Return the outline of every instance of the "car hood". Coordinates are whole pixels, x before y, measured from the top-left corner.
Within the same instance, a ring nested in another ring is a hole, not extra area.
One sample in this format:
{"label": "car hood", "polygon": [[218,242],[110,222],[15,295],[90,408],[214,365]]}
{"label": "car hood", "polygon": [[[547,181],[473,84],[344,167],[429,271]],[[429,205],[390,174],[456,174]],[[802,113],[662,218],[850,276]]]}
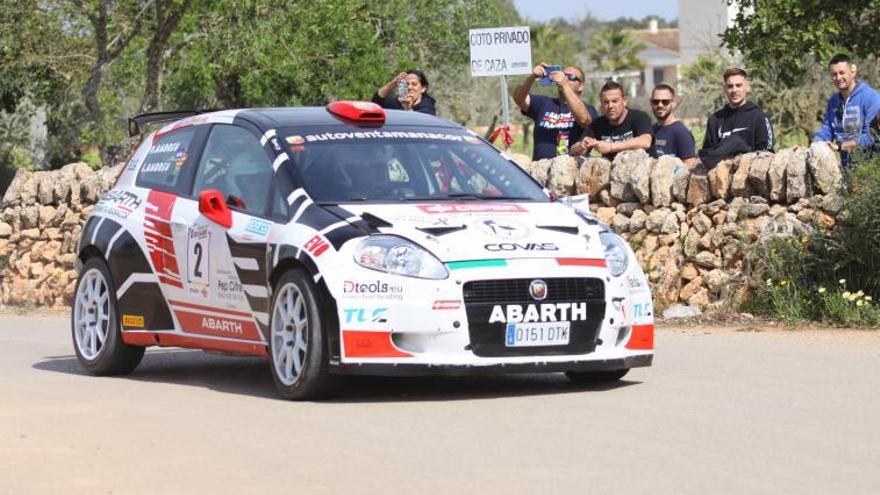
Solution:
{"label": "car hood", "polygon": [[395,234],[409,239],[423,246],[444,262],[487,259],[544,258],[604,258],[604,252],[599,237],[600,227],[587,222],[569,207],[560,203],[447,202],[428,204],[346,204],[340,206],[364,218],[385,234]]}

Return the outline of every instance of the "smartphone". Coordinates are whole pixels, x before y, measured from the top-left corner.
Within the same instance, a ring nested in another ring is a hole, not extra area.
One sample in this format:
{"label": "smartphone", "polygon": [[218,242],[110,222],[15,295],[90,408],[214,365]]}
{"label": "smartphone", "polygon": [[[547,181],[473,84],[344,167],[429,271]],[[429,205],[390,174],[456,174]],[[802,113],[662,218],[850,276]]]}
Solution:
{"label": "smartphone", "polygon": [[396,93],[398,99],[402,99],[407,97],[409,92],[408,87],[408,83],[405,79],[401,79],[397,81]]}
{"label": "smartphone", "polygon": [[553,72],[561,71],[562,67],[558,65],[548,65],[550,66],[545,66],[544,71],[544,76],[540,80],[540,86],[553,86],[554,82],[550,79],[549,75]]}

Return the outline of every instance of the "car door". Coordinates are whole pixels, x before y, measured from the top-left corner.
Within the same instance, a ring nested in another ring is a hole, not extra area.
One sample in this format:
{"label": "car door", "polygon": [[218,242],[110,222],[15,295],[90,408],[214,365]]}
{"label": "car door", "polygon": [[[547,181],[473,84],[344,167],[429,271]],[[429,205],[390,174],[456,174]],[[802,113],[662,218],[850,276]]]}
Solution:
{"label": "car door", "polygon": [[131,161],[129,168],[138,169],[134,185],[116,187],[104,196],[97,207],[100,211],[107,211],[113,214],[102,222],[99,218],[95,232],[118,220],[123,226],[107,239],[107,258],[117,286],[117,296],[123,329],[131,331],[175,330],[176,324],[166,300],[178,295],[182,287],[177,249],[171,234],[171,212],[194,163],[192,151],[201,147],[207,129],[192,126],[152,136],[149,142],[143,143],[140,151]]}
{"label": "car door", "polygon": [[272,207],[278,195],[274,192],[272,159],[253,130],[236,125],[216,124],[211,128],[193,177],[191,192],[176,211],[175,236],[186,239],[183,276],[186,289],[183,300],[170,303],[184,331],[217,337],[263,341],[268,326],[267,243],[271,231],[276,224],[271,219],[278,206]]}

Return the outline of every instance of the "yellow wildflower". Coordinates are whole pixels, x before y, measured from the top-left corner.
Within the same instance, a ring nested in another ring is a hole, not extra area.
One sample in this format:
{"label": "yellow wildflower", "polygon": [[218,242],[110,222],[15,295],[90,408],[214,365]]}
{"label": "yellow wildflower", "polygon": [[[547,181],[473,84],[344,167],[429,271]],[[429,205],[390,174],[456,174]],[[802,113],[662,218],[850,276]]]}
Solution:
{"label": "yellow wildflower", "polygon": [[818,289],[818,293],[822,294],[826,292],[826,288],[822,287],[819,287]]}
{"label": "yellow wildflower", "polygon": [[840,279],[839,282],[839,284],[844,285],[846,283],[846,279]]}

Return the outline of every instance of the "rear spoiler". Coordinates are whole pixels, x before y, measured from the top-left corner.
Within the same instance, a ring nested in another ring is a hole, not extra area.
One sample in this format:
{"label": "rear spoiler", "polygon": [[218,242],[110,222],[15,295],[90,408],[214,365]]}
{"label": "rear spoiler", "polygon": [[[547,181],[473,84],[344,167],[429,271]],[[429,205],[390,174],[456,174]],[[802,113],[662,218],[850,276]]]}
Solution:
{"label": "rear spoiler", "polygon": [[158,112],[142,114],[128,119],[128,132],[131,137],[138,136],[141,132],[141,128],[147,125],[159,123],[166,123],[171,122],[196,115],[216,111],[213,109],[203,109],[199,110],[176,111],[170,112]]}

